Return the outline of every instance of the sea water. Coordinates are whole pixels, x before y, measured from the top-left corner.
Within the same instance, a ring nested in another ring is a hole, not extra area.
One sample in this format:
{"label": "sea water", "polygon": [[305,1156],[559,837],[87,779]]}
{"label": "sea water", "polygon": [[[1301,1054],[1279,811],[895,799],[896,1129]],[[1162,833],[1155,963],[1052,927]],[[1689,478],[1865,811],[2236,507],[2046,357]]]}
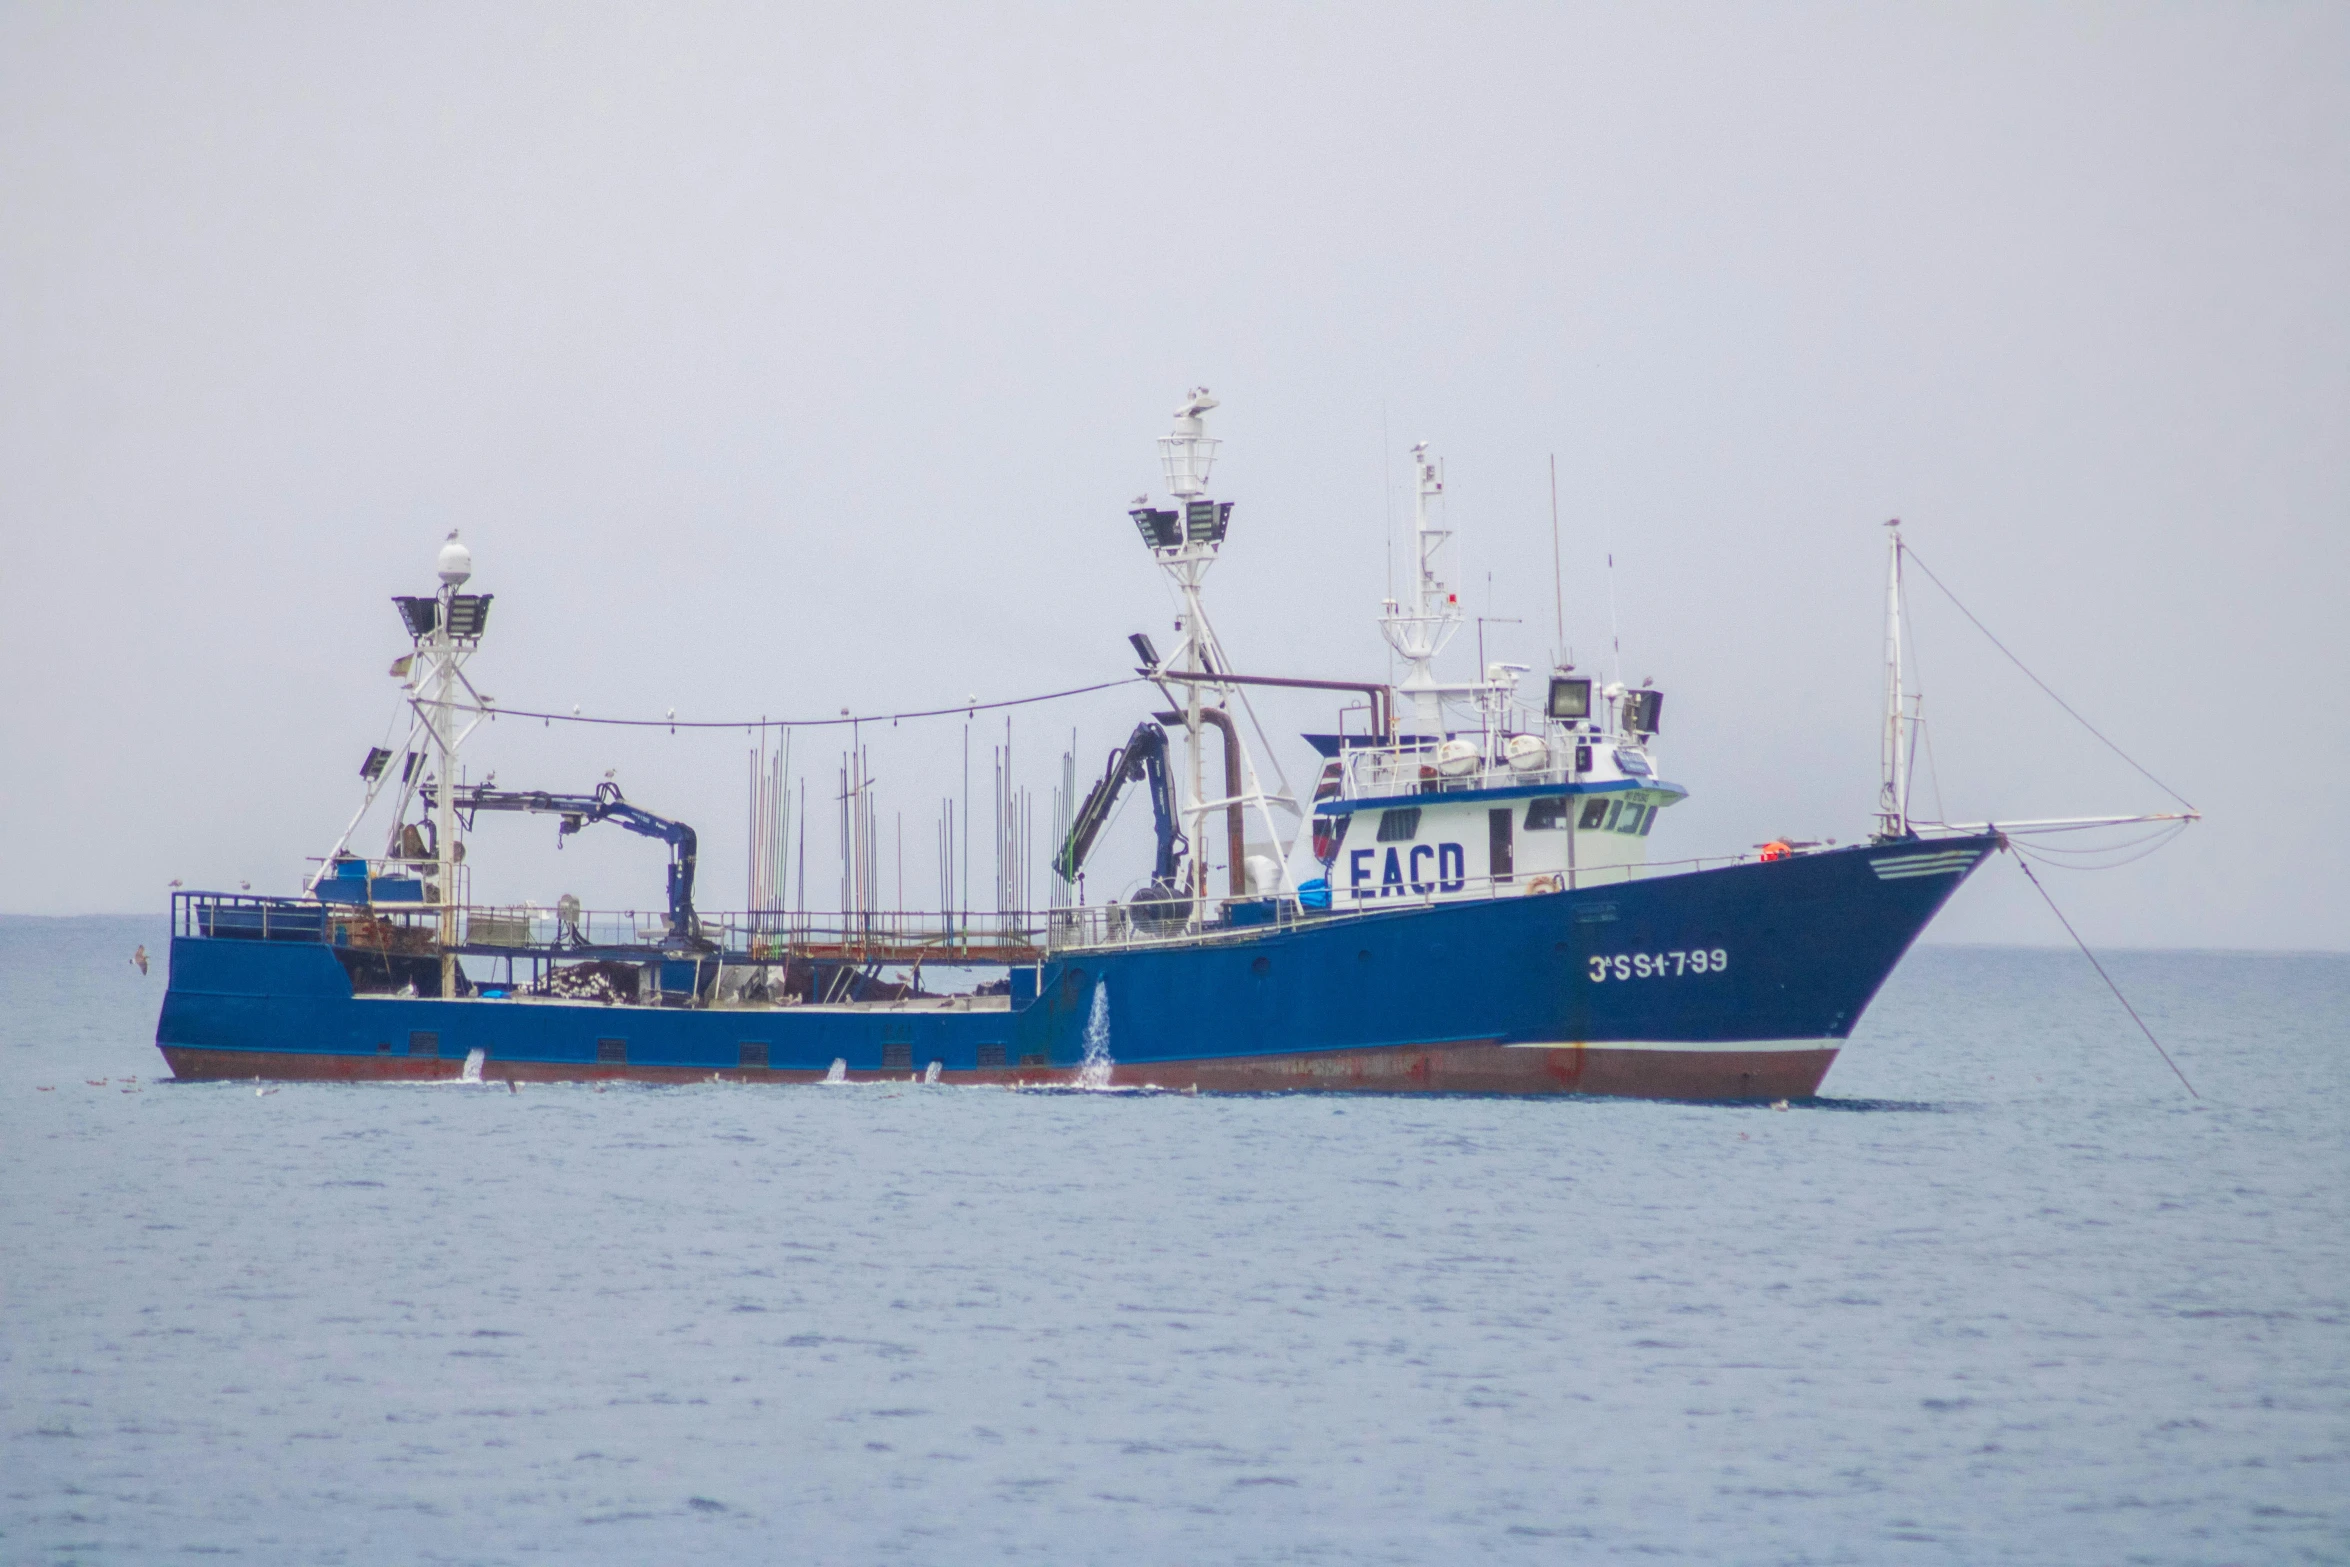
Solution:
{"label": "sea water", "polygon": [[156,922],[0,920],[0,1560],[32,1563],[231,1559],[264,1562],[1552,1562],[1624,1557],[1791,1563],[2341,1562],[2350,1543],[2350,957],[2118,954],[2108,964],[2204,1097],[2192,1100],[2075,953],[1921,949],[1896,973],[1815,1102],[1784,1110],[1581,1100],[1043,1095],[913,1084],[844,1088],[171,1085],[150,1042],[163,979],[126,961],[165,946]]}

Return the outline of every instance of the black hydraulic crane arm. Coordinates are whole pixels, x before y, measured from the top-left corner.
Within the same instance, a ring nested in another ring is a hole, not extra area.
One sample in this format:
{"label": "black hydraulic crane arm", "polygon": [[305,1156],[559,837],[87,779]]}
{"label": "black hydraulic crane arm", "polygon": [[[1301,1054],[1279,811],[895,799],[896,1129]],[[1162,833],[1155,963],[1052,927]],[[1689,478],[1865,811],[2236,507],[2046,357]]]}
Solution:
{"label": "black hydraulic crane arm", "polygon": [[[485,810],[559,815],[558,841],[591,822],[612,822],[629,831],[666,842],[673,852],[668,871],[669,941],[693,945],[699,939],[692,899],[698,848],[697,836],[693,828],[626,802],[617,784],[606,780],[590,795],[559,794],[542,791],[508,791],[460,784],[453,802],[470,829],[472,813]],[[424,787],[428,804],[432,785]]]}
{"label": "black hydraulic crane arm", "polygon": [[1068,837],[1055,857],[1055,869],[1064,881],[1075,881],[1126,783],[1148,780],[1157,841],[1153,881],[1172,888],[1187,841],[1179,829],[1168,761],[1167,735],[1155,722],[1140,722],[1123,746],[1111,751],[1104,774],[1079,807]]}

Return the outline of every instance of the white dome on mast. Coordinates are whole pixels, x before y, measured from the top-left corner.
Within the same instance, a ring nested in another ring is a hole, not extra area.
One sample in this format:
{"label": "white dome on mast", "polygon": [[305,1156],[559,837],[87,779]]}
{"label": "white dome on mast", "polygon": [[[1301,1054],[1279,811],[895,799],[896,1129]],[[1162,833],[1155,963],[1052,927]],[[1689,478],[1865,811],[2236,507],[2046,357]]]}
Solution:
{"label": "white dome on mast", "polygon": [[472,558],[469,550],[459,539],[458,530],[452,529],[438,555],[437,566],[439,578],[444,584],[453,588],[461,585],[469,579],[472,571]]}

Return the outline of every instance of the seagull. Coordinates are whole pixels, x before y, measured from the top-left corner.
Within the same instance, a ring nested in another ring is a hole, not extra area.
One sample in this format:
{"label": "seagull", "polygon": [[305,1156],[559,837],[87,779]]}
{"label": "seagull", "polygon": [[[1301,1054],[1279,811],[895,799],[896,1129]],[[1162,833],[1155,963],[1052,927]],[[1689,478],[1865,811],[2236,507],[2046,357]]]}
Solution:
{"label": "seagull", "polygon": [[149,959],[143,944],[140,944],[129,961],[136,966],[143,977],[149,973]]}
{"label": "seagull", "polygon": [[251,885],[249,880],[240,880],[240,890],[249,891]]}
{"label": "seagull", "polygon": [[183,886],[183,882],[180,878],[175,878],[170,881],[169,886],[176,889]]}

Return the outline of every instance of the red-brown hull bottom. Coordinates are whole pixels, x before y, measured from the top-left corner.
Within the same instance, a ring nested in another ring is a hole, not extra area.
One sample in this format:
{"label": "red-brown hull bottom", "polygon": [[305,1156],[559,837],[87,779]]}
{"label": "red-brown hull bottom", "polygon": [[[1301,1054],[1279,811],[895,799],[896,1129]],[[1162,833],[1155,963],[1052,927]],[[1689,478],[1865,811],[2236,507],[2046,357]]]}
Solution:
{"label": "red-brown hull bottom", "polygon": [[[1836,1047],[1752,1050],[1462,1045],[1439,1048],[1399,1047],[1113,1066],[1110,1077],[1114,1086],[1214,1093],[1327,1092],[1580,1095],[1693,1100],[1775,1100],[1814,1095],[1837,1054]],[[260,1052],[162,1046],[175,1078],[194,1081],[248,1080],[370,1082],[439,1082],[459,1079],[463,1062],[433,1058]],[[491,1059],[481,1067],[484,1082],[813,1083],[827,1075],[813,1070],[600,1065]],[[1076,1086],[1076,1069],[1009,1068],[944,1072],[941,1083],[1017,1087]],[[914,1073],[848,1072],[848,1082],[905,1082]]]}

